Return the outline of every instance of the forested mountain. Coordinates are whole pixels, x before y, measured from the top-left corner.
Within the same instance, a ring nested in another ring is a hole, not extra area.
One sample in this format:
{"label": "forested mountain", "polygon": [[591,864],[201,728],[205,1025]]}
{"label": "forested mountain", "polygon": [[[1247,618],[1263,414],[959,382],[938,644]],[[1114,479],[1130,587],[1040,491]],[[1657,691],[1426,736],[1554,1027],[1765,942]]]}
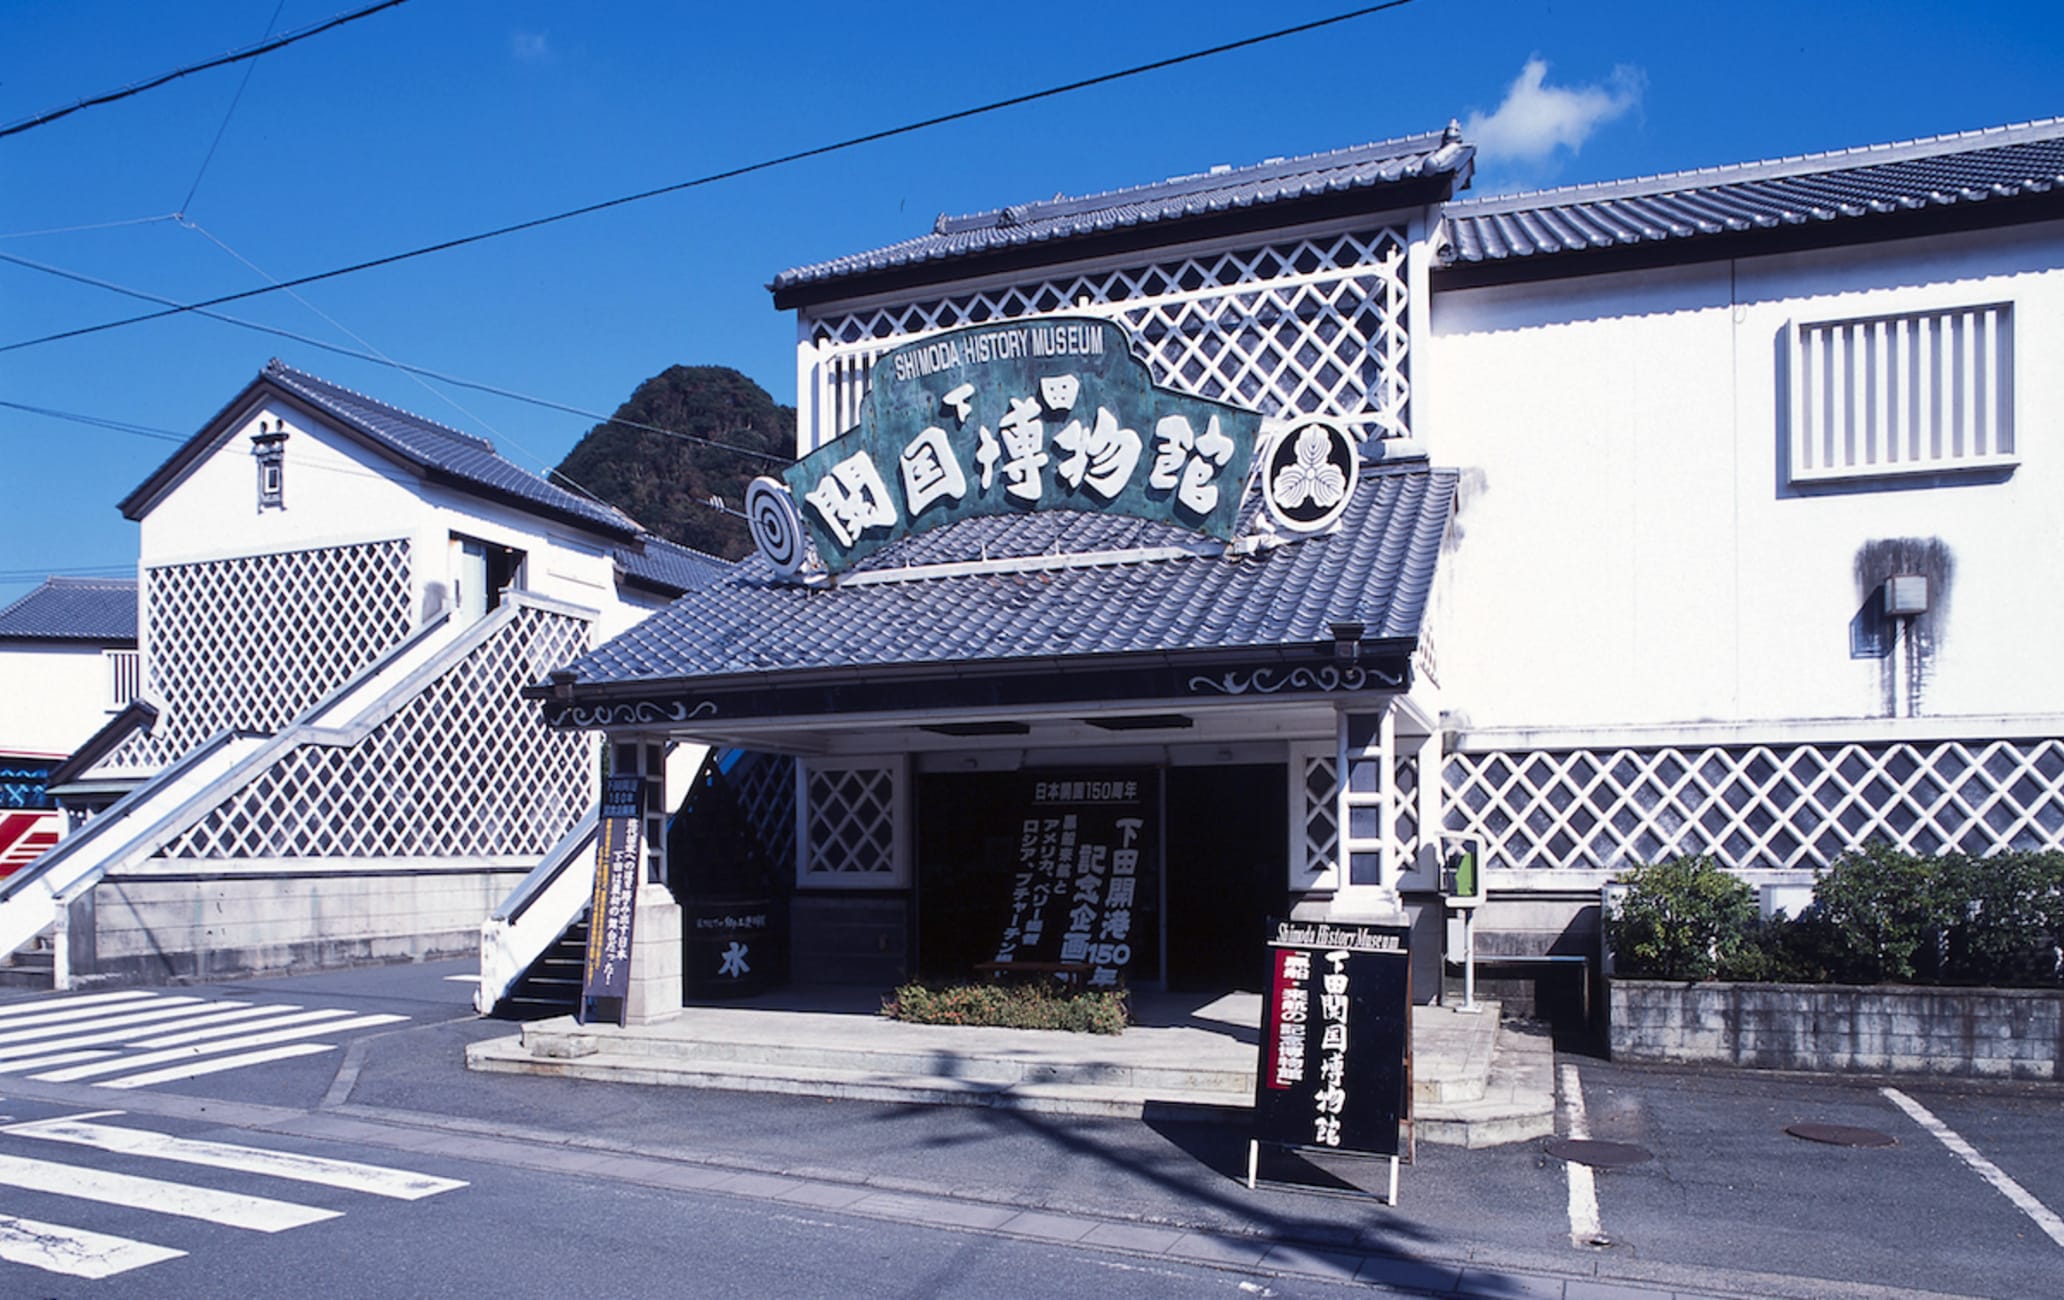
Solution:
{"label": "forested mountain", "polygon": [[[557,477],[623,510],[652,532],[690,547],[729,558],[744,557],[754,547],[742,518],[710,508],[709,499],[718,496],[729,511],[741,510],[746,484],[755,476],[774,473],[794,457],[796,416],[794,408],[777,404],[757,383],[735,370],[718,366],[675,366],[641,383],[610,421],[593,427],[558,465]],[[712,446],[673,434],[682,434],[772,454],[778,461]]]}

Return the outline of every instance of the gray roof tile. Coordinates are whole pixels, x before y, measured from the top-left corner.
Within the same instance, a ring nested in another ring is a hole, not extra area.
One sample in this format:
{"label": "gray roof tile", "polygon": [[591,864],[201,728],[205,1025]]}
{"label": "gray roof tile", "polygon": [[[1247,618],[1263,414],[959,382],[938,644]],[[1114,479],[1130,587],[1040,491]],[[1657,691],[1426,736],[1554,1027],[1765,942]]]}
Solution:
{"label": "gray roof tile", "polygon": [[559,487],[499,456],[489,441],[434,422],[272,360],[262,376],[370,440],[406,464],[459,481],[473,489],[580,521],[607,533],[623,535],[639,532],[637,523],[614,508]]}
{"label": "gray roof tile", "polygon": [[2049,120],[1861,148],[1598,184],[1451,202],[1445,207],[1447,266],[1515,264],[1555,255],[1855,220],[2061,193],[2064,182],[2064,119]]}
{"label": "gray roof tile", "polygon": [[[917,666],[971,661],[1295,645],[1329,641],[1333,622],[1361,622],[1368,640],[1417,638],[1457,487],[1455,472],[1418,466],[1368,471],[1338,531],[1239,558],[1197,556],[1123,560],[1086,567],[962,574],[816,588],[783,584],[763,560],[754,557],[570,665],[581,682],[623,684],[831,667]],[[1080,553],[1196,540],[1165,525],[1067,511],[980,518],[905,540],[870,557],[862,572],[1007,554]]]}
{"label": "gray roof tile", "polygon": [[951,261],[1012,248],[1061,243],[1146,224],[1172,224],[1236,210],[1298,203],[1331,195],[1373,190],[1425,178],[1450,176],[1457,185],[1467,182],[1474,153],[1453,124],[1441,131],[1237,168],[1227,168],[1127,189],[1015,205],[966,216],[940,216],[931,233],[881,248],[782,271],[768,287],[775,293],[899,268]]}
{"label": "gray roof tile", "polygon": [[611,555],[626,578],[646,587],[678,595],[719,580],[735,563],[646,533],[634,543],[612,548]]}
{"label": "gray roof tile", "polygon": [[0,611],[0,640],[74,640],[133,645],[137,640],[138,590],[135,579],[50,577],[43,584]]}

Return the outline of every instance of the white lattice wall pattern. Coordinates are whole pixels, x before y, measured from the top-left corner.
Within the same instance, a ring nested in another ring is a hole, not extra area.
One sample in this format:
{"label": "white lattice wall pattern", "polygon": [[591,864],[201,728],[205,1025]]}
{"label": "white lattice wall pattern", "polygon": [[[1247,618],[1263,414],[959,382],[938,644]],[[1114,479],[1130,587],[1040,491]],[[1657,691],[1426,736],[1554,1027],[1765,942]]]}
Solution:
{"label": "white lattice wall pattern", "polygon": [[795,759],[785,755],[751,752],[743,754],[729,774],[739,805],[771,863],[792,864],[795,851]]}
{"label": "white lattice wall pattern", "polygon": [[1361,427],[1364,437],[1404,437],[1409,431],[1406,245],[1399,230],[1380,229],[1238,250],[879,308],[818,322],[829,336],[819,388],[816,436],[825,441],[857,424],[869,366],[884,350],[923,333],[961,326],[1058,314],[1088,314],[1110,318],[1128,328],[1157,383],[1275,415],[1328,413]]}
{"label": "white lattice wall pattern", "polygon": [[1703,853],[1735,868],[1820,868],[1851,848],[1880,839],[1909,852],[1970,854],[2064,848],[2064,739],[1980,740],[1467,752],[1448,755],[1445,770],[1448,829],[1482,835],[1497,867],[1612,869],[1686,853]]}
{"label": "white lattice wall pattern", "polygon": [[403,639],[411,631],[409,544],[398,540],[158,567],[147,570],[145,584],[149,693],[160,706],[160,718],[150,735],[133,737],[111,758],[110,767],[161,767],[223,728],[273,733]]}
{"label": "white lattice wall pattern", "polygon": [[803,884],[894,884],[899,874],[896,846],[897,769],[891,766],[811,767],[807,777],[807,834]]}
{"label": "white lattice wall pattern", "polygon": [[[1297,769],[1301,776],[1299,809],[1301,853],[1298,860],[1305,873],[1304,880],[1319,876],[1336,866],[1340,849],[1337,758],[1330,754],[1307,754],[1296,757]],[[1420,846],[1418,793],[1420,764],[1417,754],[1403,752],[1395,757],[1393,776],[1392,833],[1397,862],[1403,869],[1416,861]]]}
{"label": "white lattice wall pattern", "polygon": [[551,667],[571,661],[586,648],[588,624],[581,619],[524,606],[500,629],[352,745],[303,744],[189,829],[162,852],[168,858],[534,857],[548,851],[593,802],[587,737],[548,730],[537,706],[517,694]]}

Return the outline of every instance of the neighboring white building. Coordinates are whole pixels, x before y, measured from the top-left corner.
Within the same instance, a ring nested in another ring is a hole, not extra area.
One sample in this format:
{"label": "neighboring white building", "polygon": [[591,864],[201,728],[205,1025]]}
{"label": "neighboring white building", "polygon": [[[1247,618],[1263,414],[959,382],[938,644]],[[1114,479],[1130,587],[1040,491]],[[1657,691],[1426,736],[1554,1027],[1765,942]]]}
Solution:
{"label": "neighboring white building", "polygon": [[137,695],[137,587],[133,579],[53,578],[0,611],[0,877],[12,873],[55,845],[63,819],[46,788],[50,772]]}
{"label": "neighboring white building", "polygon": [[[2047,665],[2064,620],[2040,585],[2064,565],[2064,471],[2046,434],[2064,418],[2064,376],[2044,365],[2064,314],[2064,121],[1613,184],[1464,201],[1474,153],[1458,130],[958,217],[903,243],[783,272],[774,302],[797,313],[800,454],[822,451],[754,510],[765,554],[536,688],[555,724],[729,744],[796,756],[795,963],[808,976],[864,980],[962,968],[1014,912],[986,894],[980,808],[1006,839],[1061,775],[1118,771],[1164,818],[1133,976],[1199,984],[1243,978],[1267,909],[1325,918],[1410,913],[1425,955],[1440,949],[1438,863],[1463,838],[1483,844],[1491,871],[1482,948],[1509,957],[1595,958],[1598,889],[1617,869],[1679,853],[1710,853],[1764,885],[1791,885],[1873,837],[1922,852],[2064,847],[2064,676]],[[1154,403],[1204,398],[1265,416],[1246,510],[1228,541],[1109,521],[1106,503],[1080,495],[1084,447],[1120,448],[1126,429],[1067,423],[1094,336],[1113,326],[1155,386],[1134,433],[1158,441]],[[1361,485],[1331,531],[1304,536],[1270,522],[1280,487],[1277,431],[1313,416],[1360,438]],[[1015,516],[976,518],[1000,459],[1025,492]]]}
{"label": "neighboring white building", "polygon": [[592,744],[547,732],[515,692],[599,639],[619,632],[718,567],[718,562],[649,536],[622,513],[535,476],[495,454],[491,444],[274,362],[121,504],[140,529],[142,699],[52,774],[52,791],[69,807],[98,814],[0,897],[0,946],[10,950],[54,922],[59,985],[90,978],[158,979],[477,951],[480,925],[495,903],[592,809],[598,771]]}

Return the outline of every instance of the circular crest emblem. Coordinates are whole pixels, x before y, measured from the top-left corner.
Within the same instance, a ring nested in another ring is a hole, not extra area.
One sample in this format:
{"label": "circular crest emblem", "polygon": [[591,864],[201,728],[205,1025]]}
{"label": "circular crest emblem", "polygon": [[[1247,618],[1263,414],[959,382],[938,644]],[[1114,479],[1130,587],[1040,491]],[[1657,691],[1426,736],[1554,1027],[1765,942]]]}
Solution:
{"label": "circular crest emblem", "polygon": [[807,545],[799,512],[786,485],[778,479],[761,475],[748,485],[745,497],[745,511],[752,536],[759,551],[783,577],[793,577],[802,569],[807,553]]}
{"label": "circular crest emblem", "polygon": [[1310,533],[1329,528],[1343,515],[1357,483],[1359,460],[1355,442],[1344,427],[1329,419],[1309,418],[1297,422],[1276,439],[1268,451],[1262,479],[1263,495],[1270,514],[1281,526],[1293,532]]}

